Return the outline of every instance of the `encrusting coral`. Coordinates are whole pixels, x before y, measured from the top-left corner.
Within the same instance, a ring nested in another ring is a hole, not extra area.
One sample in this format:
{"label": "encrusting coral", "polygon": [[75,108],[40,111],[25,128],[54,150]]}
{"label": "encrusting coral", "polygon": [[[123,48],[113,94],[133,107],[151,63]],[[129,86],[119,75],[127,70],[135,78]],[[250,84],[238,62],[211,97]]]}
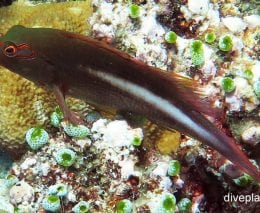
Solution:
{"label": "encrusting coral", "polygon": [[[54,110],[56,103],[54,96],[45,90],[36,86],[31,82],[1,67],[0,68],[0,92],[1,96],[0,101],[0,148],[18,155],[19,152],[24,150],[24,136],[27,130],[33,126],[37,126],[46,125],[49,120],[50,113]],[[88,25],[86,20],[92,13],[92,8],[89,1],[85,1],[83,2],[71,2],[34,5],[30,5],[20,2],[16,2],[8,7],[0,8],[0,17],[1,23],[0,28],[0,32],[4,33],[11,27],[17,24],[29,27],[47,27],[60,29],[84,34],[88,34]],[[69,98],[67,101],[73,110],[80,111],[87,109],[87,105],[82,101]]]}
{"label": "encrusting coral", "polygon": [[77,33],[86,34],[89,29],[87,22],[88,17],[92,14],[92,8],[89,0],[85,1],[57,3],[47,4],[31,5],[22,1],[15,2],[11,6],[2,8],[0,10],[0,17],[1,23],[0,28],[0,32],[5,34],[10,27],[14,25],[22,25],[28,27],[47,27],[72,31]]}

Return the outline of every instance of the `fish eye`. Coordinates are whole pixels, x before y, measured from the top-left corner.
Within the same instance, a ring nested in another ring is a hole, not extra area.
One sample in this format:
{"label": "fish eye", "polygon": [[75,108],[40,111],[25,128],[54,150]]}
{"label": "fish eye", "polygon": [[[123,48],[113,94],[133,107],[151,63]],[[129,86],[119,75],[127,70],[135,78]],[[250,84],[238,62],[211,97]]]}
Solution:
{"label": "fish eye", "polygon": [[17,49],[15,45],[10,45],[6,47],[3,49],[4,54],[8,57],[15,57],[17,52]]}
{"label": "fish eye", "polygon": [[6,56],[10,58],[14,58],[14,57],[18,59],[34,59],[36,54],[34,50],[27,44],[23,43],[19,44],[15,44],[11,42],[7,41],[2,44],[4,44],[2,48],[0,46],[0,52],[2,49],[2,53]]}

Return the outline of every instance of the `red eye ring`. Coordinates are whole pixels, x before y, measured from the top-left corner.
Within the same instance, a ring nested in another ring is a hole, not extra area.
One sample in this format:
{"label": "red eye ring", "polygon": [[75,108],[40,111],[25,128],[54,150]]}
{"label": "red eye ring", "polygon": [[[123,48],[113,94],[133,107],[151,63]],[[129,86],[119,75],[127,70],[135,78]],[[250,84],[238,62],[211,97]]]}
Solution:
{"label": "red eye ring", "polygon": [[5,47],[3,51],[6,56],[9,57],[15,57],[17,54],[17,47],[14,45],[8,45],[10,46]]}
{"label": "red eye ring", "polygon": [[6,56],[10,58],[25,59],[29,59],[27,60],[33,59],[36,57],[36,53],[35,52],[28,44],[22,43],[17,45],[9,41],[7,41],[3,43],[0,42],[0,45],[4,44],[2,48],[0,46],[0,51],[2,50],[2,53]]}

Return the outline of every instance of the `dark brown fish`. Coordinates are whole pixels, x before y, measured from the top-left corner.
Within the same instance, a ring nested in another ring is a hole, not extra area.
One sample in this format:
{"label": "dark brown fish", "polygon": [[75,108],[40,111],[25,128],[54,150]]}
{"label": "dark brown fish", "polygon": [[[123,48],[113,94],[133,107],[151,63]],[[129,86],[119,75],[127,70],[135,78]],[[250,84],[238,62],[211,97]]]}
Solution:
{"label": "dark brown fish", "polygon": [[170,74],[156,68],[147,65],[133,58],[126,54],[103,43],[87,37],[54,29],[40,28],[27,28],[20,26],[14,26],[4,36],[0,38],[0,64],[12,71],[38,84],[46,86],[54,91],[65,118],[73,122],[77,122],[77,120],[67,107],[64,98],[66,94],[81,99],[85,99],[91,104],[127,112],[131,112],[142,115],[155,122],[168,128],[177,130],[198,140],[206,144],[215,149],[259,182],[260,176],[258,169],[252,165],[246,156],[238,147],[233,139],[229,137],[208,120],[204,115],[217,116],[217,110],[213,109],[208,102],[202,101],[194,88],[194,83],[190,80],[174,74]]}

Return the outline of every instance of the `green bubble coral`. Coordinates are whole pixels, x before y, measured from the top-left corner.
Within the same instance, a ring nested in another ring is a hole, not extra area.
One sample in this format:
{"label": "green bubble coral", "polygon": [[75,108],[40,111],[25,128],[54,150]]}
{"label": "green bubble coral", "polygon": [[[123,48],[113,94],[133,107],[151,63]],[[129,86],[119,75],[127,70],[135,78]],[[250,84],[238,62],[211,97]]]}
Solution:
{"label": "green bubble coral", "polygon": [[35,127],[28,130],[26,134],[26,140],[29,146],[34,150],[36,150],[40,148],[45,145],[48,141],[49,139],[48,133],[43,129],[39,127]]}
{"label": "green bubble coral", "polygon": [[57,163],[65,167],[69,167],[74,164],[74,163],[76,160],[76,154],[73,150],[66,148],[61,148],[63,149],[59,149],[54,155],[55,159],[56,159]]}
{"label": "green bubble coral", "polygon": [[116,205],[116,212],[119,213],[132,213],[133,211],[133,205],[131,201],[126,199],[119,201]]}
{"label": "green bubble coral", "polygon": [[255,82],[253,86],[254,90],[255,93],[258,98],[260,98],[260,80],[259,80]]}
{"label": "green bubble coral", "polygon": [[138,18],[140,15],[140,7],[136,4],[131,4],[129,7],[129,16],[134,19]]}
{"label": "green bubble coral", "polygon": [[42,203],[42,207],[46,210],[52,212],[56,212],[60,210],[61,206],[59,197],[55,195],[49,195],[43,199]]}
{"label": "green bubble coral", "polygon": [[236,87],[233,79],[229,77],[225,77],[222,79],[221,86],[226,93],[229,93],[235,90]]}
{"label": "green bubble coral", "polygon": [[55,108],[54,112],[52,112],[50,117],[51,123],[54,127],[59,127],[61,122],[64,117],[63,118],[63,114],[58,106],[56,107]]}
{"label": "green bubble coral", "polygon": [[206,33],[204,38],[206,42],[210,44],[214,42],[216,38],[216,37],[215,33],[211,32],[207,33]]}
{"label": "green bubble coral", "polygon": [[75,125],[71,124],[67,124],[64,126],[64,130],[66,134],[72,137],[79,138],[83,138],[87,137],[90,133],[90,131],[86,126],[82,125]]}
{"label": "green bubble coral", "polygon": [[233,42],[231,36],[227,35],[220,37],[218,47],[219,45],[219,49],[225,52],[227,52],[231,51],[233,46]]}
{"label": "green bubble coral", "polygon": [[203,44],[201,41],[197,40],[196,40],[192,42],[190,48],[191,58],[192,62],[195,66],[199,66],[203,65],[205,61],[204,57],[204,53]]}
{"label": "green bubble coral", "polygon": [[157,212],[164,213],[174,213],[176,206],[176,199],[174,195],[170,193],[166,193],[162,196],[160,206]]}
{"label": "green bubble coral", "polygon": [[75,205],[72,209],[73,212],[76,213],[85,213],[89,212],[89,203],[85,201],[81,201]]}
{"label": "green bubble coral", "polygon": [[191,211],[192,203],[190,199],[186,198],[182,198],[177,204],[179,212],[183,213],[187,213]]}
{"label": "green bubble coral", "polygon": [[179,161],[177,160],[171,160],[169,163],[168,171],[168,175],[171,176],[175,176],[179,174],[180,173],[181,165]]}
{"label": "green bubble coral", "polygon": [[68,193],[68,186],[66,184],[60,183],[58,184],[56,184],[49,187],[48,192],[49,194],[56,195],[60,197],[63,197],[67,195]]}
{"label": "green bubble coral", "polygon": [[164,39],[165,37],[165,41],[170,44],[172,44],[176,43],[177,38],[177,34],[175,32],[171,31],[170,31],[166,33]]}

